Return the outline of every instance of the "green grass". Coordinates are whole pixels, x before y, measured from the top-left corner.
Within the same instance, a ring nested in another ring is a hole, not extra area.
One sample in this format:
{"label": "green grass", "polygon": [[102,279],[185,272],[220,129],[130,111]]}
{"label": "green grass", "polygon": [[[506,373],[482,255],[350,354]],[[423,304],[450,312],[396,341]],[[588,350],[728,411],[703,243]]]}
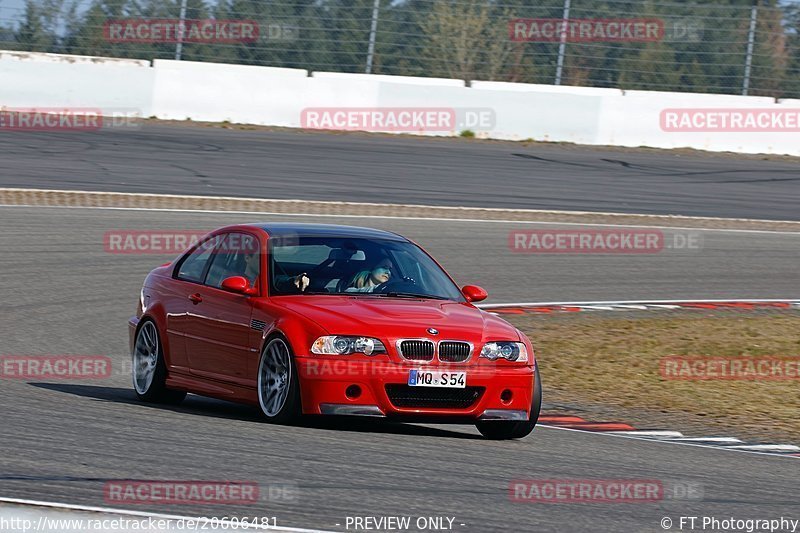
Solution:
{"label": "green grass", "polygon": [[508,315],[504,317],[529,335],[534,344],[546,393],[545,402],[574,405],[583,403],[614,408],[670,413],[682,418],[702,421],[713,426],[743,428],[756,434],[765,431],[800,442],[800,380],[721,380],[689,381],[666,379],[661,375],[660,363],[663,358],[673,356],[733,357],[742,356],[774,356],[780,358],[800,358],[800,314],[791,312],[762,313],[744,312],[711,313],[690,311],[683,313],[656,313],[638,317],[610,318],[608,314],[556,315]]}

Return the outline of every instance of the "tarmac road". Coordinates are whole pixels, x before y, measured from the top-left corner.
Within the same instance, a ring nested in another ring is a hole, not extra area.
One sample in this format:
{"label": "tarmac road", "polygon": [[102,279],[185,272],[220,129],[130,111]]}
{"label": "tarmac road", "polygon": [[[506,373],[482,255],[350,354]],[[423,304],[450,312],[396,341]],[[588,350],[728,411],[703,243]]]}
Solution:
{"label": "tarmac road", "polygon": [[689,152],[607,148],[566,145],[471,141],[462,139],[428,139],[382,135],[309,133],[294,131],[235,130],[148,122],[139,129],[92,132],[0,132],[0,187],[6,187],[179,194],[463,206],[572,210],[790,220],[800,220],[800,170],[798,159]]}
{"label": "tarmac road", "polygon": [[[262,218],[254,216],[112,210],[0,207],[0,284],[3,288],[0,354],[90,354],[111,356],[115,373],[108,380],[81,382],[0,381],[0,450],[0,496],[104,506],[103,487],[108,480],[133,479],[211,480],[230,479],[254,481],[260,484],[287,483],[296,490],[294,499],[235,506],[194,506],[142,505],[140,510],[202,516],[277,516],[279,525],[344,530],[347,516],[454,516],[454,531],[661,531],[662,517],[707,516],[746,518],[799,518],[796,497],[800,464],[796,459],[652,442],[544,428],[520,442],[488,442],[469,426],[392,425],[344,420],[288,428],[260,423],[254,409],[192,396],[178,409],[146,405],[136,401],[129,383],[126,319],[134,312],[138,290],[147,271],[169,259],[158,255],[115,255],[103,251],[103,232],[116,229],[202,229]],[[703,248],[690,252],[671,251],[645,256],[552,256],[511,254],[506,243],[511,225],[482,223],[347,219],[344,223],[391,228],[417,240],[443,262],[458,281],[483,284],[494,302],[529,300],[750,297],[796,297],[798,234],[702,232]],[[702,499],[632,504],[552,504],[511,502],[507,490],[514,479],[586,479],[672,480],[702,486]],[[340,219],[307,219],[335,223]]]}

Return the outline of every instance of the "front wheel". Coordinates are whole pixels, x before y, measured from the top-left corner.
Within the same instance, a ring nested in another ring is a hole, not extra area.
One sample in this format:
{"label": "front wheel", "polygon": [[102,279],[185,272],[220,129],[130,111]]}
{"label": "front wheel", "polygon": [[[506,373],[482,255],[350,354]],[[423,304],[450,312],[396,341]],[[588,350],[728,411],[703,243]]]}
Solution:
{"label": "front wheel", "polygon": [[503,440],[523,438],[532,432],[535,427],[538,420],[541,409],[542,396],[541,389],[541,383],[538,366],[537,364],[535,371],[534,391],[531,408],[531,412],[529,420],[523,421],[480,421],[476,423],[477,430],[485,437],[492,440]]}
{"label": "front wheel", "polygon": [[159,335],[155,323],[151,320],[145,320],[138,329],[132,353],[132,374],[134,390],[141,401],[178,405],[185,397],[187,392],[171,390],[166,387],[167,371]]}
{"label": "front wheel", "polygon": [[299,419],[301,410],[300,403],[299,382],[296,371],[291,350],[287,342],[282,337],[275,337],[268,341],[262,352],[258,370],[258,399],[263,415],[269,422],[281,424],[291,424]]}

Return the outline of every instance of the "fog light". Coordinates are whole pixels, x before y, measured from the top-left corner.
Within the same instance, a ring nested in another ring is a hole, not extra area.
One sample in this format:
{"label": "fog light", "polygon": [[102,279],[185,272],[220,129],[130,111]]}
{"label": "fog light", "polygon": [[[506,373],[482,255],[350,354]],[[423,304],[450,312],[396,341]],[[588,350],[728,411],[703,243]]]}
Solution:
{"label": "fog light", "polygon": [[513,397],[513,394],[511,390],[507,389],[506,389],[501,393],[500,397],[501,401],[506,404],[510,403]]}
{"label": "fog light", "polygon": [[362,392],[361,388],[357,385],[349,385],[346,390],[345,393],[348,399],[355,399],[360,396]]}

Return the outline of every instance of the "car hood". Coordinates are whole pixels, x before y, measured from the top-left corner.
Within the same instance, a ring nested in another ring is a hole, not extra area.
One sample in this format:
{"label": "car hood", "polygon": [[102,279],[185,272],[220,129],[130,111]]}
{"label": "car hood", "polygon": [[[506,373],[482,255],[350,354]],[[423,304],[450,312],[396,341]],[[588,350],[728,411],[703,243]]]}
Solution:
{"label": "car hood", "polygon": [[297,295],[293,296],[275,297],[272,301],[315,322],[331,334],[372,336],[386,339],[432,337],[427,328],[439,330],[438,339],[464,340],[475,343],[491,340],[518,340],[519,336],[515,328],[503,320],[466,303],[427,299],[413,299],[366,296],[334,296]]}

